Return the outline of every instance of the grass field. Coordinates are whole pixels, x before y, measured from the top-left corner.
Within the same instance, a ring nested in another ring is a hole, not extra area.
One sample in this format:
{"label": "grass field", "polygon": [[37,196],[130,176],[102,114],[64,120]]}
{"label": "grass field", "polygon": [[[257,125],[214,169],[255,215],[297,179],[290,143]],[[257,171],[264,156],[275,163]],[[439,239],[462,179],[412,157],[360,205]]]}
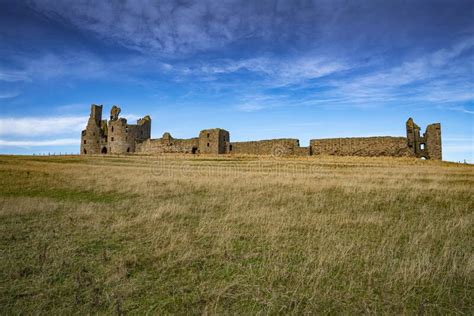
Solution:
{"label": "grass field", "polygon": [[474,307],[474,167],[470,165],[394,158],[346,158],[325,157],[302,159],[183,157],[20,157],[0,156],[0,308],[2,314],[141,313],[215,314],[220,313],[243,314],[387,313],[472,314]]}

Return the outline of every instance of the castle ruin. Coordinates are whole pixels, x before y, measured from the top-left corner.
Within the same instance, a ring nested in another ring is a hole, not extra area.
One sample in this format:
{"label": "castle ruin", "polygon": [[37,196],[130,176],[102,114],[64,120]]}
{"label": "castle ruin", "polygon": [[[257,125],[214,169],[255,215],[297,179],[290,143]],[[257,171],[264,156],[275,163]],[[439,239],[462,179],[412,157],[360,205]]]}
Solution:
{"label": "castle ruin", "polygon": [[286,156],[332,155],[345,156],[378,156],[411,157],[438,160],[442,160],[441,135],[441,125],[437,123],[428,125],[425,132],[421,136],[419,127],[410,117],[406,123],[406,129],[407,137],[392,137],[388,136],[320,139],[311,139],[309,147],[301,147],[298,139],[278,139],[238,142],[230,142],[230,132],[219,128],[202,130],[198,137],[187,139],[177,139],[165,132],[161,138],[151,139],[151,119],[148,115],[138,120],[136,124],[128,124],[126,118],[119,118],[120,108],[116,106],[112,107],[109,120],[102,120],[102,112],[103,106],[92,104],[91,113],[86,128],[81,134],[81,154],[87,154],[162,153],[217,154],[236,154]]}

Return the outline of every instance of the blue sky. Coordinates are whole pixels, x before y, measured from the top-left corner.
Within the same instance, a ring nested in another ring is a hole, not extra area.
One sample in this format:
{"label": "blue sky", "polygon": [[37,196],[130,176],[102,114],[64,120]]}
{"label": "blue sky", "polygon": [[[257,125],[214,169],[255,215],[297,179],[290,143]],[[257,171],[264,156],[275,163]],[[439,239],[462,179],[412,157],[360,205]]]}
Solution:
{"label": "blue sky", "polygon": [[103,104],[107,113],[114,103],[122,107],[122,115],[132,121],[149,113],[152,118],[152,137],[158,138],[166,131],[179,138],[195,137],[202,128],[220,127],[230,130],[232,141],[286,137],[299,138],[302,145],[308,145],[309,139],[348,136],[405,136],[405,120],[411,116],[424,129],[428,123],[442,123],[443,159],[474,162],[474,13],[474,1],[342,1],[334,0],[236,1],[232,0],[212,1],[139,1],[40,0],[22,1],[0,0],[0,153],[79,152],[80,132],[85,126],[91,103]]}

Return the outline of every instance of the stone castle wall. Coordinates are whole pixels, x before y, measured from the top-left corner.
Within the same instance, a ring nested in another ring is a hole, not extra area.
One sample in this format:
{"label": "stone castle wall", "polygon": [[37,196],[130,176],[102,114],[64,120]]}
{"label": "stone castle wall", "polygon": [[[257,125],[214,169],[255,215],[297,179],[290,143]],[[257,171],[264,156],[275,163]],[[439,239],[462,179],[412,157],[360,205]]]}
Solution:
{"label": "stone castle wall", "polygon": [[251,141],[243,142],[231,142],[229,148],[229,153],[231,154],[262,155],[287,156],[293,155],[296,153],[301,154],[299,144],[299,140],[295,139],[272,139],[270,140]]}
{"label": "stone castle wall", "polygon": [[441,125],[438,123],[434,124],[428,125],[426,131],[424,135],[426,142],[426,156],[425,158],[429,159],[440,160],[442,159],[442,155],[441,132]]}
{"label": "stone castle wall", "polygon": [[183,153],[196,154],[198,150],[199,146],[199,138],[183,139],[178,139],[172,138],[169,133],[165,133],[162,138],[156,139],[148,139],[142,142],[136,144],[136,152],[141,153]]}
{"label": "stone castle wall", "polygon": [[137,121],[137,124],[128,124],[126,119],[119,118],[120,108],[116,106],[112,107],[109,121],[102,119],[102,105],[92,105],[90,117],[86,128],[81,134],[81,154],[86,154],[161,153],[218,154],[249,155],[296,156],[325,155],[354,156],[390,156],[397,157],[410,156],[420,158],[442,160],[441,127],[439,123],[428,125],[424,134],[420,135],[420,128],[410,117],[406,123],[407,137],[391,137],[387,136],[377,137],[342,138],[326,139],[311,139],[309,147],[300,147],[299,140],[286,138],[255,141],[237,142],[230,142],[230,132],[219,128],[202,130],[197,138],[185,139],[175,139],[168,133],[164,133],[163,137],[158,139],[151,139],[151,119],[148,115]]}
{"label": "stone castle wall", "polygon": [[412,152],[408,147],[406,137],[361,137],[359,138],[345,138],[323,139],[314,139],[310,141],[311,151],[313,155],[322,155],[355,156],[392,156],[396,157],[413,156]]}
{"label": "stone castle wall", "polygon": [[311,147],[309,146],[305,147],[296,147],[295,146],[293,155],[296,156],[307,156],[312,155]]}

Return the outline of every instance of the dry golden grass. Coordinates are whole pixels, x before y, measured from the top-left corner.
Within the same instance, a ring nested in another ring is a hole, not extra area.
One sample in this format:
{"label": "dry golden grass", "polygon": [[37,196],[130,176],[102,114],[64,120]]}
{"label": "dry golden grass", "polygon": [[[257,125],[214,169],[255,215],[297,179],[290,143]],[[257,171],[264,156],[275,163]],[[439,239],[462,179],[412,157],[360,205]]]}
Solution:
{"label": "dry golden grass", "polygon": [[181,314],[220,313],[239,314],[392,313],[473,313],[474,237],[473,233],[474,187],[474,167],[469,165],[391,158],[317,157],[294,159],[168,156],[164,157],[16,157],[0,156],[0,204],[1,264],[0,307],[3,314],[33,313],[56,314],[85,313],[177,313]]}

